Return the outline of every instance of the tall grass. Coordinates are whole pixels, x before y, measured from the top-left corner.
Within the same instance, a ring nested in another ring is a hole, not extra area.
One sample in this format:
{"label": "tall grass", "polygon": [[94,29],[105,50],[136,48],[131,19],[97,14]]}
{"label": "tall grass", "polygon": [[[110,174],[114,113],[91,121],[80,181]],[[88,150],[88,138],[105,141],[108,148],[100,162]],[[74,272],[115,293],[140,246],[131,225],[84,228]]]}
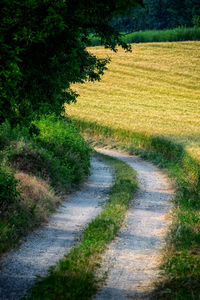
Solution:
{"label": "tall grass", "polygon": [[78,132],[68,120],[51,116],[46,116],[35,122],[32,127],[31,134],[27,128],[11,128],[9,124],[5,123],[0,126],[0,163],[1,161],[0,173],[0,254],[12,247],[17,243],[20,237],[26,234],[36,226],[44,222],[55,209],[60,202],[58,195],[62,192],[68,193],[73,190],[74,186],[81,182],[89,172],[89,158],[90,150]]}
{"label": "tall grass", "polygon": [[[189,28],[185,27],[177,27],[179,28],[160,30],[155,30],[139,31],[126,34],[123,35],[123,40],[127,43],[140,43],[159,42],[165,42],[186,41],[199,41],[200,39],[200,28],[198,27],[193,27]],[[91,46],[97,46],[101,45],[101,42],[99,38],[95,37],[91,37]]]}
{"label": "tall grass", "polygon": [[99,47],[91,49],[95,54],[102,56],[109,53],[112,59],[109,69],[100,83],[90,84],[86,86],[76,86],[76,89],[81,96],[77,105],[66,106],[67,114],[74,118],[77,124],[89,138],[97,143],[105,144],[127,148],[129,152],[139,154],[146,158],[151,160],[168,169],[170,175],[175,179],[177,187],[177,195],[174,202],[173,221],[170,235],[167,242],[163,264],[165,279],[158,288],[153,299],[199,299],[200,265],[200,143],[200,92],[199,77],[200,73],[199,56],[199,42],[181,42],[177,43],[157,43],[134,45],[132,54],[124,54],[121,50],[114,55]]}
{"label": "tall grass", "polygon": [[141,31],[128,34],[124,36],[124,41],[128,43],[139,43],[158,42],[165,42],[186,41],[196,41],[200,40],[200,28],[196,27],[189,28],[183,27],[177,27],[179,28],[162,30],[157,30]]}

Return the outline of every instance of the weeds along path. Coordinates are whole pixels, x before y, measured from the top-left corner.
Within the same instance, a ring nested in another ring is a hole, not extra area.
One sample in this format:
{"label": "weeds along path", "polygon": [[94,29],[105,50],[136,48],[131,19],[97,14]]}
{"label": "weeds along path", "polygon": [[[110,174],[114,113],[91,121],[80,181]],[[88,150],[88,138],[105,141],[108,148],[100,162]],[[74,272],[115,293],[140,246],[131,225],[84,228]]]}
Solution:
{"label": "weeds along path", "polygon": [[108,150],[96,149],[101,153],[118,158],[129,164],[133,168],[137,171],[140,189],[135,196],[135,201],[129,210],[125,221],[125,225],[119,234],[118,238],[110,245],[104,259],[100,272],[108,272],[108,276],[105,284],[96,295],[95,300],[113,299],[117,300],[134,299],[149,299],[149,295],[153,288],[153,282],[158,280],[159,274],[159,267],[161,256],[161,250],[164,244],[164,239],[169,222],[168,216],[171,206],[170,201],[174,191],[166,175],[153,165],[140,159],[140,158]]}
{"label": "weeds along path", "polygon": [[52,216],[49,223],[26,238],[19,249],[12,251],[3,258],[0,265],[0,300],[10,299],[15,300],[20,299],[25,295],[27,290],[34,284],[37,275],[45,275],[50,266],[55,265],[56,262],[73,247],[75,241],[80,234],[84,226],[93,218],[99,214],[101,207],[107,199],[107,193],[112,183],[112,174],[110,169],[105,163],[94,157],[91,161],[92,166],[91,171],[91,175],[86,183],[81,190],[71,195],[68,200],[60,207],[57,213]]}

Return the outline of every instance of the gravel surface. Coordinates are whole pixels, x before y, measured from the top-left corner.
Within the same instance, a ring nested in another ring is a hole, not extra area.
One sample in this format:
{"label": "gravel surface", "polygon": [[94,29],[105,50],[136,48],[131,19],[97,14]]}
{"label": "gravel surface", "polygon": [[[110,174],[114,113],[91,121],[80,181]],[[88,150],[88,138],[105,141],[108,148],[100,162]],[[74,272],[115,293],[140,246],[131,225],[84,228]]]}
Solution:
{"label": "gravel surface", "polygon": [[54,265],[64,254],[69,252],[78,236],[80,236],[82,230],[85,225],[101,211],[101,207],[107,199],[107,193],[112,182],[112,175],[110,169],[105,163],[96,158],[92,158],[91,163],[92,164],[91,175],[86,183],[81,190],[71,195],[62,205],[57,212],[50,219],[49,223],[34,232],[24,240],[19,249],[11,251],[1,260],[0,271],[0,300],[10,299],[15,300],[20,299],[25,296],[28,289],[34,284],[37,275],[45,275],[50,266]]}
{"label": "gravel surface", "polygon": [[119,235],[115,241],[111,243],[105,255],[100,273],[108,272],[108,276],[105,284],[96,295],[95,300],[108,300],[145,299],[149,299],[149,294],[153,288],[153,282],[159,279],[159,266],[161,255],[161,250],[163,247],[167,228],[170,222],[168,216],[171,206],[170,199],[174,192],[167,176],[156,167],[150,163],[144,161],[137,157],[130,156],[109,150],[96,149],[101,153],[116,157],[124,161],[137,171],[140,189],[135,196],[135,202],[131,206],[126,217],[125,224]]}

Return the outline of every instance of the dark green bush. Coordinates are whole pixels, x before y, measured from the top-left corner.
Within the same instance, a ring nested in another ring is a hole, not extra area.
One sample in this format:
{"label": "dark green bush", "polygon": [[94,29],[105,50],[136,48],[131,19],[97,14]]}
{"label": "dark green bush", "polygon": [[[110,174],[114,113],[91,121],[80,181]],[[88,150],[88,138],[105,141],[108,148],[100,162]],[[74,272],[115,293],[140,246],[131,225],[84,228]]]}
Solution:
{"label": "dark green bush", "polygon": [[19,201],[19,197],[20,193],[18,189],[17,191],[17,186],[18,182],[14,177],[13,173],[12,173],[5,167],[1,167],[0,170],[0,215],[7,211],[8,207],[12,204],[16,203]]}
{"label": "dark green bush", "polygon": [[8,122],[3,123],[0,127],[0,162],[2,166],[0,169],[0,254],[16,244],[20,237],[25,235],[34,227],[40,223],[40,215],[37,215],[36,201],[30,192],[30,198],[27,205],[25,196],[21,197],[17,179],[14,178],[14,172],[22,171],[23,175],[29,174],[45,179],[53,190],[59,192],[68,192],[72,190],[74,184],[78,184],[89,172],[89,158],[90,150],[78,132],[69,121],[63,118],[57,118],[54,116],[46,116],[37,121],[33,122],[33,125],[29,128],[22,128],[18,127],[12,128]]}
{"label": "dark green bush", "polygon": [[29,174],[33,174],[47,180],[50,180],[51,185],[58,190],[70,190],[73,184],[78,184],[89,172],[89,160],[90,150],[78,132],[66,118],[58,118],[53,115],[43,117],[39,120],[34,122],[32,127],[34,128],[31,136],[28,129],[24,128],[11,128],[9,123],[3,123],[0,127],[0,160],[3,161],[12,168],[23,171]]}

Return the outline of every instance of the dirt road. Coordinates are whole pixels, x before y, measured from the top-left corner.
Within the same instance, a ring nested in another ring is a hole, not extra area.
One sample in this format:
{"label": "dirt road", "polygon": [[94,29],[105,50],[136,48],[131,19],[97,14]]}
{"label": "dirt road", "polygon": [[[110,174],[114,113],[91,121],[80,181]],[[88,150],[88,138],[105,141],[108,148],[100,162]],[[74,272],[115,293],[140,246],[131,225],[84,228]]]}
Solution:
{"label": "dirt road", "polygon": [[101,210],[101,207],[107,199],[107,193],[112,182],[112,176],[110,168],[103,162],[96,158],[92,158],[91,162],[92,166],[91,171],[91,175],[86,183],[81,190],[69,196],[68,198],[59,209],[57,213],[53,215],[48,224],[29,235],[19,249],[12,251],[5,256],[0,265],[0,300],[15,300],[20,299],[25,295],[27,290],[34,284],[37,275],[45,275],[50,266],[54,265],[61,258],[73,248],[74,242],[81,233],[83,229],[89,221],[98,215]]}
{"label": "dirt road", "polygon": [[173,195],[174,191],[166,175],[151,163],[144,161],[137,157],[133,157],[109,150],[96,149],[101,153],[116,157],[124,161],[137,171],[140,188],[138,192],[135,196],[135,201],[130,208],[127,214],[125,224],[118,237],[109,247],[107,252],[104,257],[104,261],[100,272],[108,271],[108,277],[104,286],[99,291],[94,299],[97,300],[108,300],[149,299],[149,294],[153,287],[153,282],[159,278],[159,267],[161,256],[161,250],[163,246],[167,227],[169,226],[169,220],[167,216],[171,207],[170,199]]}

